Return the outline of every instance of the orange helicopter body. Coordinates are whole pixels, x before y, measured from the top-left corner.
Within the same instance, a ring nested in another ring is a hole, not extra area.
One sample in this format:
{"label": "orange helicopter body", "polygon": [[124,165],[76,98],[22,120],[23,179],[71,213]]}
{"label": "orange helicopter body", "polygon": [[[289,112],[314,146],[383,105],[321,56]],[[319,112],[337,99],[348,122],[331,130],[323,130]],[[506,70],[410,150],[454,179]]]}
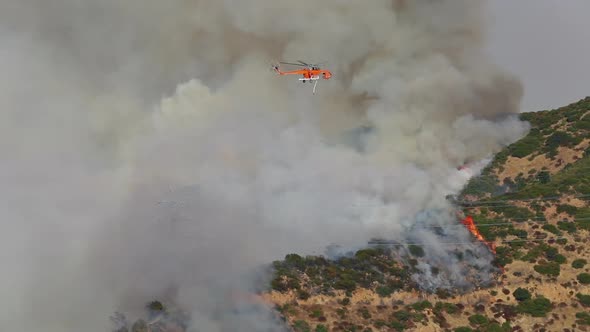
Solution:
{"label": "orange helicopter body", "polygon": [[292,63],[280,62],[286,64],[305,67],[304,69],[295,70],[282,72],[277,65],[272,68],[280,75],[300,75],[303,77],[298,79],[303,83],[315,81],[313,89],[313,93],[315,94],[315,89],[318,81],[322,76],[326,81],[332,77],[332,73],[328,70],[322,69],[317,65],[311,65],[299,60],[300,64]]}
{"label": "orange helicopter body", "polygon": [[284,72],[279,70],[280,69],[276,68],[277,72],[281,75],[302,75],[304,79],[316,79],[320,77],[321,75],[325,79],[329,79],[332,77],[332,73],[328,70],[320,69],[305,69],[289,71]]}

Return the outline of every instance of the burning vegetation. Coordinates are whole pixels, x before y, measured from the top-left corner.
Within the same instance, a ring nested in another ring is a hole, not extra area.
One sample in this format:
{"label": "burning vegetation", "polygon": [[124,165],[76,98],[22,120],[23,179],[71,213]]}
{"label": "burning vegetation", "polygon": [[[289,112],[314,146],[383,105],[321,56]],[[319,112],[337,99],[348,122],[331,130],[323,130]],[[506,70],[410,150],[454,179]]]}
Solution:
{"label": "burning vegetation", "polygon": [[[331,260],[320,257],[303,257],[289,254],[284,261],[274,262],[275,273],[271,291],[263,296],[273,302],[294,331],[524,331],[585,331],[590,325],[590,272],[587,259],[590,255],[589,241],[589,209],[587,184],[590,155],[590,130],[585,124],[590,116],[590,97],[558,110],[525,114],[521,117],[534,124],[530,134],[498,154],[479,176],[472,179],[455,202],[464,212],[458,222],[495,258],[490,265],[497,265],[500,270],[465,264],[473,253],[458,246],[445,247],[446,253],[452,253],[469,270],[499,277],[496,282],[478,282],[478,278],[467,278],[472,284],[463,291],[457,286],[430,288],[426,281],[434,276],[443,275],[449,266],[433,259],[426,245],[376,239],[370,242],[372,247]],[[510,173],[511,165],[526,159],[539,163]],[[498,174],[506,177],[501,181],[497,178]],[[434,234],[445,234],[444,229]]]}
{"label": "burning vegetation", "polygon": [[[390,298],[394,293],[420,291],[439,294],[454,294],[472,290],[476,288],[490,285],[492,278],[481,278],[478,274],[490,272],[474,262],[478,257],[476,252],[458,247],[450,252],[459,264],[450,266],[443,261],[432,261],[427,256],[423,246],[412,244],[406,245],[395,242],[375,239],[369,243],[374,247],[366,248],[333,260],[320,256],[312,256],[302,257],[296,254],[288,254],[283,261],[275,261],[272,266],[274,271],[271,287],[274,291],[282,293],[295,293],[302,300],[321,295],[334,296],[339,292],[343,292],[349,296],[355,291],[361,289],[372,291],[382,298]],[[466,283],[459,280],[455,283],[450,276],[455,273],[458,266],[470,282]],[[422,277],[430,280],[423,283]]]}
{"label": "burning vegetation", "polygon": [[491,252],[495,255],[496,253],[496,248],[494,243],[492,242],[486,241],[485,239],[479,231],[475,224],[473,219],[471,216],[467,216],[466,218],[462,220],[462,224],[466,226],[467,228],[478,240],[487,245]]}
{"label": "burning vegetation", "polygon": [[[502,184],[487,183],[489,192],[469,201],[467,192],[477,189],[482,179],[489,179],[506,165],[493,160],[480,177],[473,178],[461,195],[460,205],[467,216],[458,219],[456,225],[442,226],[432,233],[443,239],[448,235],[443,228],[454,226],[464,227],[472,237],[468,250],[458,242],[444,247],[444,257],[452,257],[452,261],[442,260],[428,243],[407,243],[374,239],[367,248],[331,259],[321,256],[301,256],[293,253],[271,264],[272,275],[268,284],[268,290],[255,296],[277,313],[292,331],[432,331],[583,331],[590,327],[590,285],[588,208],[588,192],[584,192],[588,177],[587,169],[590,156],[587,149],[579,152],[579,158],[545,177],[529,171],[528,183],[520,182],[521,191],[540,194],[523,197],[518,192],[504,193]],[[156,301],[148,304],[144,317],[130,324],[120,312],[112,317],[116,332],[186,331],[190,316]],[[565,112],[568,117],[590,114],[587,108],[574,104],[579,113]],[[554,117],[563,110],[556,110],[549,114],[540,112],[541,119]],[[478,263],[480,257],[494,254],[493,260],[485,259]],[[458,274],[464,277],[461,283],[454,277]],[[564,126],[577,126],[558,120]],[[510,174],[515,179],[523,176]],[[586,106],[590,98],[581,103]]]}

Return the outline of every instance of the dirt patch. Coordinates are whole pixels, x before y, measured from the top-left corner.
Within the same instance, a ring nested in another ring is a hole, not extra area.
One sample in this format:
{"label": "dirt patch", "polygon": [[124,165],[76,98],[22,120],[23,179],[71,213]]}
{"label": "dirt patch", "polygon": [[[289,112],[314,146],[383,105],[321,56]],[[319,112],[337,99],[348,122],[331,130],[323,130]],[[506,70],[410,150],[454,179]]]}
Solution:
{"label": "dirt patch", "polygon": [[536,156],[532,159],[528,156],[521,158],[514,157],[512,156],[508,157],[503,167],[502,171],[496,170],[496,175],[501,182],[506,178],[513,180],[521,173],[526,176],[529,171],[534,169],[538,172],[544,168],[552,174],[557,173],[569,164],[571,164],[582,158],[584,152],[590,145],[590,139],[585,139],[573,148],[561,147],[557,148],[557,154],[554,160],[548,158],[545,154]]}
{"label": "dirt patch", "polygon": [[529,161],[528,157],[523,158],[519,158],[511,156],[509,157],[503,166],[503,170],[501,172],[497,171],[496,175],[500,181],[504,181],[504,179],[508,178],[513,180],[520,174],[526,175],[529,170],[532,169],[539,171],[544,167],[548,168],[551,173],[551,160],[544,155],[539,155]]}

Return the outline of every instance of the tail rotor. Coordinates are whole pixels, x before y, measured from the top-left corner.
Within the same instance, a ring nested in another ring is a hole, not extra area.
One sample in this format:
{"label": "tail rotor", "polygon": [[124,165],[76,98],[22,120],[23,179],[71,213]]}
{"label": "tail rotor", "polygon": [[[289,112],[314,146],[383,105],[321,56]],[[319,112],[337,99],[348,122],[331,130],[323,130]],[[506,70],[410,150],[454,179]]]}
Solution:
{"label": "tail rotor", "polygon": [[279,66],[280,66],[278,61],[273,60],[271,61],[267,61],[268,66],[269,64],[269,68],[268,70],[272,72],[279,72]]}

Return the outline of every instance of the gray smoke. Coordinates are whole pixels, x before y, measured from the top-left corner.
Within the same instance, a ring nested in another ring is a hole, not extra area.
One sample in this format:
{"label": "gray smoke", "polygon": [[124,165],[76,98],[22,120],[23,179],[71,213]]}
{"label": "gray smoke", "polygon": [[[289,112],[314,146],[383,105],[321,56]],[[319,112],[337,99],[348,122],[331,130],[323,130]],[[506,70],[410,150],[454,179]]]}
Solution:
{"label": "gray smoke", "polygon": [[[196,331],[259,330],[274,323],[246,316],[245,320],[259,325],[248,328],[241,316],[226,310],[229,289],[248,290],[252,284],[251,269],[293,252],[303,254],[320,253],[329,242],[355,249],[377,234],[403,241],[402,231],[416,223],[416,215],[423,211],[449,208],[444,196],[458,191],[468,179],[454,168],[466,161],[480,160],[522,136],[528,126],[515,118],[523,90],[517,79],[490,63],[482,52],[485,41],[484,3],[466,0],[412,1],[254,1],[73,1],[13,0],[0,11],[3,73],[0,93],[2,201],[4,275],[1,279],[5,301],[0,316],[2,331],[103,331],[109,328],[108,316],[115,310],[134,313],[154,297],[170,299],[191,312]],[[287,77],[277,77],[268,69],[274,60],[327,62],[335,77],[318,85],[318,93],[312,97],[310,87]],[[419,238],[436,248],[436,240],[425,228]],[[459,227],[453,236],[467,242],[472,238]],[[437,223],[454,223],[448,218]]]}

